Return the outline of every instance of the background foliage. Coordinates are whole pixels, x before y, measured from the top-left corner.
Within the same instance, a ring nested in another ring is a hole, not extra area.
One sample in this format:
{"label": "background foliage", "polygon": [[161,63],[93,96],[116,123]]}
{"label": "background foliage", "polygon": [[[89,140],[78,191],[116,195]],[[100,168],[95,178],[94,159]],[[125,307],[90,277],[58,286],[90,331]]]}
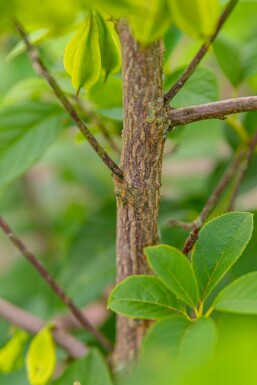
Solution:
{"label": "background foliage", "polygon": [[[118,163],[118,156],[103,135],[97,122],[88,121],[87,109],[96,114],[110,132],[117,147],[121,148],[122,110],[121,74],[110,74],[105,84],[102,77],[90,90],[81,90],[79,107],[70,80],[63,66],[64,49],[88,9],[87,0],[52,2],[13,0],[1,4],[0,25],[0,74],[0,211],[26,241],[79,306],[86,307],[96,301],[105,307],[106,297],[115,280],[115,198],[110,174],[89,147],[60,106],[45,82],[34,74],[23,47],[8,20],[14,10],[29,31],[31,39],[37,44],[44,61],[79,110],[92,131]],[[232,117],[224,121],[207,121],[176,128],[169,136],[164,160],[162,197],[159,221],[162,242],[181,248],[187,236],[187,231],[167,225],[170,218],[188,221],[194,220],[206,201],[218,179],[235,153],[246,143],[257,128],[257,113],[251,112]],[[173,101],[174,107],[211,102],[228,97],[257,94],[257,2],[241,0],[203,63]],[[202,38],[208,34],[225,2],[185,1],[156,1],[141,2],[129,0],[118,1],[96,0],[89,3],[94,7],[104,6],[114,16],[128,16],[135,37],[144,45],[164,35],[165,49],[165,89],[169,89],[198,48]],[[221,315],[218,321],[224,337],[219,346],[219,358],[214,362],[191,362],[186,370],[182,358],[174,367],[163,350],[146,354],[138,368],[127,378],[119,380],[121,384],[190,383],[210,383],[250,383],[255,376],[256,338],[256,317]],[[0,233],[0,296],[48,321],[66,310],[37,274]],[[235,209],[253,212],[257,210],[257,183],[256,172],[257,158],[255,154],[240,190]],[[234,278],[257,269],[256,240],[256,225],[253,236],[242,256],[220,283],[217,290]],[[93,350],[85,361],[73,363],[64,378],[53,383],[66,385],[73,382],[72,370],[85,371],[80,382],[91,373],[105,373],[106,369],[98,352]],[[0,373],[1,385],[13,383],[20,385],[27,383],[23,360],[10,374]],[[0,342],[3,347],[13,333],[6,321],[0,319]],[[110,338],[114,339],[114,316],[110,312],[102,327]],[[215,209],[214,217],[226,211],[230,197],[229,189]],[[88,334],[76,329],[77,336],[91,344],[96,344]],[[111,380],[107,374],[88,383],[109,384]],[[60,363],[64,358],[64,353],[58,350],[57,357]],[[183,11],[190,16],[181,20]],[[189,8],[194,3],[194,11]]]}

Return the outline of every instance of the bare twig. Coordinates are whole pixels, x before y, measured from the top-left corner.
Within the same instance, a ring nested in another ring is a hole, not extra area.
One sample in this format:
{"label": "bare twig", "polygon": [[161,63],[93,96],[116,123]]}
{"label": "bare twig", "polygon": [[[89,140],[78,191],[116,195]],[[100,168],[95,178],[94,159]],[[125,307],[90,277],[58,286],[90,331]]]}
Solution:
{"label": "bare twig", "polygon": [[191,76],[207,52],[211,44],[213,43],[225,22],[235,7],[239,0],[230,0],[227,6],[221,15],[217,23],[215,31],[213,33],[203,44],[191,62],[185,70],[177,81],[167,93],[165,96],[166,103],[169,103],[180,90],[186,82]]}
{"label": "bare twig", "polygon": [[104,123],[103,122],[99,117],[99,116],[92,111],[83,104],[81,102],[79,98],[77,96],[76,99],[81,110],[85,112],[88,117],[97,127],[102,133],[105,138],[107,142],[114,151],[116,153],[119,155],[120,155],[120,150],[113,139]]}
{"label": "bare twig", "polygon": [[179,227],[185,230],[191,230],[194,226],[194,222],[186,222],[174,219],[170,219],[168,222],[168,225],[172,227]]}
{"label": "bare twig", "polygon": [[257,144],[257,130],[251,141],[245,158],[241,165],[240,170],[239,168],[239,173],[235,186],[233,190],[232,197],[229,206],[228,211],[234,210],[233,209],[236,198],[242,182],[247,171],[252,157],[254,153],[255,148]]}
{"label": "bare twig", "polygon": [[82,311],[78,308],[54,279],[48,272],[41,263],[34,255],[32,252],[30,252],[24,244],[17,236],[12,230],[2,217],[0,215],[0,227],[3,231],[9,238],[11,241],[21,253],[32,265],[38,272],[41,276],[48,284],[55,293],[61,300],[71,311],[76,318],[85,329],[90,332],[103,347],[109,351],[112,351],[112,347],[111,343],[107,340],[105,336],[100,333],[88,320],[84,315]]}
{"label": "bare twig", "polygon": [[21,38],[24,42],[27,49],[28,54],[32,64],[36,72],[46,80],[53,91],[65,109],[69,114],[71,118],[82,133],[86,138],[91,146],[98,155],[112,172],[115,175],[122,180],[123,176],[122,170],[118,166],[109,156],[102,147],[96,139],[91,133],[88,128],[84,122],[79,116],[66,96],[59,86],[56,81],[47,69],[38,54],[38,52],[34,46],[30,42],[27,34],[23,26],[19,21],[15,20],[14,25]]}
{"label": "bare twig", "polygon": [[185,243],[182,252],[187,255],[190,252],[194,245],[198,237],[198,234],[205,221],[209,215],[222,194],[225,190],[235,175],[240,165],[245,154],[243,149],[233,160],[221,179],[218,183],[201,212],[197,218],[193,223],[193,228],[188,237]]}
{"label": "bare twig", "polygon": [[257,109],[257,96],[250,96],[248,97],[243,97],[215,102],[205,104],[186,107],[174,109],[170,108],[169,113],[169,117],[171,121],[171,129],[176,126],[183,125],[198,121],[210,119],[220,119],[224,120],[227,115],[233,114],[241,112],[256,111]]}
{"label": "bare twig", "polygon": [[[22,309],[1,298],[0,299],[0,317],[6,320],[12,324],[30,333],[35,334],[38,332],[46,325],[44,321]],[[56,325],[52,330],[52,334],[57,344],[61,347],[66,350],[70,357],[75,358],[79,358],[84,356],[88,351],[88,347],[76,338],[69,334],[64,330]]]}

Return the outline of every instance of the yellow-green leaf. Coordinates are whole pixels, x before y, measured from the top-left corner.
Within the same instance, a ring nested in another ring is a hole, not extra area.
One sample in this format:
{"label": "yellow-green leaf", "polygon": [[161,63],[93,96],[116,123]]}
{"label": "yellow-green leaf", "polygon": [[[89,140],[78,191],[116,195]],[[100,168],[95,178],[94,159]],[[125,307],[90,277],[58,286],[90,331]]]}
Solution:
{"label": "yellow-green leaf", "polygon": [[169,0],[170,9],[175,22],[180,29],[187,34],[195,38],[204,37],[208,36],[212,33],[219,16],[219,1],[217,0]]}
{"label": "yellow-green leaf", "polygon": [[98,30],[94,12],[92,10],[85,19],[77,32],[68,44],[65,50],[64,61],[64,65],[67,72],[71,75],[73,87],[78,90],[82,87],[89,88],[95,84],[99,78],[101,73],[101,57],[98,36]]}
{"label": "yellow-green leaf", "polygon": [[0,371],[4,373],[8,373],[16,369],[20,366],[21,362],[21,356],[23,351],[24,345],[28,337],[27,333],[19,330],[14,333],[14,334],[12,338],[7,342],[5,346],[0,349]]}
{"label": "yellow-green leaf", "polygon": [[113,22],[110,20],[110,16],[102,11],[100,12],[96,12],[96,18],[98,29],[100,50],[101,54],[101,60],[102,68],[105,72],[107,77],[109,73],[115,73],[120,69],[121,65],[121,51],[119,39]]}
{"label": "yellow-green leaf", "polygon": [[55,367],[56,361],[55,347],[50,329],[52,328],[48,326],[40,331],[34,338],[31,343],[27,354],[26,361],[27,372],[29,381],[32,385],[44,385],[48,382],[51,377]]}
{"label": "yellow-green leaf", "polygon": [[171,13],[168,6],[167,0],[146,0],[139,2],[136,0],[131,1],[132,10],[129,14],[129,20],[134,37],[141,43],[145,45],[155,41],[164,35],[164,34],[172,24],[173,21]]}

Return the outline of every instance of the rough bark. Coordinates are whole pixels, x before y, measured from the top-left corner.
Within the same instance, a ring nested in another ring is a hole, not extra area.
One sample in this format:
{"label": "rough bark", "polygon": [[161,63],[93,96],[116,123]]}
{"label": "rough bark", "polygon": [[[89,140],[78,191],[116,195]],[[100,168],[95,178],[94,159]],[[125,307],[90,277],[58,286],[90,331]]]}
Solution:
{"label": "rough bark", "polygon": [[[118,27],[122,47],[123,69],[123,103],[124,113],[123,146],[120,167],[123,172],[124,178],[122,182],[116,180],[117,210],[117,282],[133,274],[150,274],[143,252],[144,247],[158,243],[158,233],[157,222],[160,197],[162,159],[164,142],[168,128],[164,112],[164,101],[162,71],[162,65],[163,47],[161,41],[144,48],[140,47],[132,38],[126,23],[122,20]],[[115,362],[124,365],[135,358],[147,326],[146,322],[129,319],[119,316],[117,322],[117,339],[114,356]]]}

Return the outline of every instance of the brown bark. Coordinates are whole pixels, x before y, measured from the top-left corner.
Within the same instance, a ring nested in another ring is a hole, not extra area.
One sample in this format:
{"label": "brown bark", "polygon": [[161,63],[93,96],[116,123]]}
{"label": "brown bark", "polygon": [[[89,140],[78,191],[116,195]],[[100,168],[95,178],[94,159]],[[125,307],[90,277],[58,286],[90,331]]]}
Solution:
{"label": "brown bark", "polygon": [[[118,179],[115,184],[117,199],[117,282],[133,274],[150,274],[143,252],[144,247],[158,243],[158,233],[157,222],[160,197],[162,159],[165,137],[168,129],[164,112],[164,102],[162,74],[162,65],[163,47],[160,41],[143,49],[131,36],[126,23],[122,20],[118,27],[122,47],[123,69],[123,93],[124,115],[123,146],[120,167],[123,171],[124,179],[121,183]],[[139,348],[147,326],[146,322],[129,319],[119,316],[117,322],[117,339],[114,356],[115,363],[124,364],[134,359]]]}

